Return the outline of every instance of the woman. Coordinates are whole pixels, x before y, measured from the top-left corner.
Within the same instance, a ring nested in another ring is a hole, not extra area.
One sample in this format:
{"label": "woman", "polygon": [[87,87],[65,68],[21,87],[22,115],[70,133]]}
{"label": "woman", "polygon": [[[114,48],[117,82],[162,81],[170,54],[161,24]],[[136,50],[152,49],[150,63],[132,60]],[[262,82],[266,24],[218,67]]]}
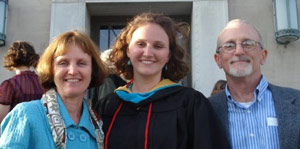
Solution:
{"label": "woman", "polygon": [[224,90],[225,90],[226,85],[227,81],[225,80],[218,80],[215,84],[211,93],[211,97],[212,96],[221,92]]}
{"label": "woman", "polygon": [[116,67],[118,73],[124,75],[127,79],[132,80],[127,85],[119,88],[114,93],[107,96],[100,100],[97,106],[97,111],[101,114],[103,122],[103,128],[105,135],[105,148],[120,148],[124,149],[141,148],[151,148],[155,149],[162,148],[196,149],[203,148],[228,148],[228,144],[224,132],[220,129],[214,112],[208,100],[199,92],[191,88],[181,86],[178,82],[187,74],[189,70],[188,66],[184,60],[185,54],[185,50],[179,43],[181,36],[188,35],[189,27],[186,23],[176,24],[171,18],[159,14],[145,13],[135,17],[123,30],[117,39],[110,58]]}
{"label": "woman", "polygon": [[108,77],[104,80],[103,84],[97,87],[89,89],[87,92],[87,96],[86,97],[91,100],[92,109],[93,108],[95,108],[95,106],[99,100],[106,96],[107,94],[112,93],[113,93],[116,88],[123,85],[127,84],[125,80],[122,77],[115,74],[115,69],[111,62],[110,61],[109,56],[112,50],[113,49],[109,49],[103,52],[102,51],[100,58],[109,69],[109,73]]}
{"label": "woman", "polygon": [[44,148],[102,148],[104,134],[101,130],[102,125],[89,106],[83,98],[87,88],[99,85],[102,83],[107,74],[107,69],[100,59],[97,48],[88,36],[77,31],[72,31],[64,33],[56,38],[48,47],[42,56],[37,68],[38,74],[40,78],[42,86],[48,90],[40,100],[19,104],[7,116],[4,120],[1,126],[2,135],[0,139],[0,148],[31,148],[35,149]]}
{"label": "woman", "polygon": [[30,70],[31,67],[36,68],[39,59],[39,55],[35,53],[34,47],[27,42],[23,41],[17,41],[12,43],[8,51],[4,57],[4,66],[7,70],[11,71],[15,71],[16,75],[11,78],[2,82],[0,86],[0,123],[7,114],[10,111],[19,103],[32,100],[41,98],[43,93],[42,85],[41,87],[38,77],[35,72]]}

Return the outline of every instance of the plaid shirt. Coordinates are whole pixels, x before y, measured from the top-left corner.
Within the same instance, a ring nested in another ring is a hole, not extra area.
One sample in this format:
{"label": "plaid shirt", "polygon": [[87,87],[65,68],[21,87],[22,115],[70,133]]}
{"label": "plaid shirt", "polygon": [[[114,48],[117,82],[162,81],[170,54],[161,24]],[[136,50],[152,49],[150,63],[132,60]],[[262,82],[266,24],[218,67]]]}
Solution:
{"label": "plaid shirt", "polygon": [[21,102],[28,101],[41,98],[44,91],[43,90],[41,85],[40,84],[38,76],[33,72],[31,71],[24,71],[19,74],[9,79],[2,82],[0,88],[0,104],[6,105],[10,105],[10,110],[14,108],[17,104]]}

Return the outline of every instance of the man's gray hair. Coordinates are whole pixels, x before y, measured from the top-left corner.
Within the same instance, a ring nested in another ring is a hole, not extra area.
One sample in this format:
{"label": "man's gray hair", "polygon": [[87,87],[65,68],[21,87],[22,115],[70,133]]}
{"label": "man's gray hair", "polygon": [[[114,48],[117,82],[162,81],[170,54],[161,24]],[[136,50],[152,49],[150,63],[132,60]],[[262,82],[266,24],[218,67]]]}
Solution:
{"label": "man's gray hair", "polygon": [[217,43],[217,47],[216,51],[218,54],[219,50],[220,45],[221,47],[220,43],[221,45],[219,38],[220,34],[227,28],[227,26],[231,25],[229,24],[238,23],[236,22],[246,24],[252,28],[256,31],[259,37],[259,40],[261,48],[264,49],[263,46],[264,48],[263,44],[263,40],[262,37],[260,33],[255,26],[254,26],[250,24],[245,20],[239,19],[234,19],[230,21],[229,21],[224,28],[220,33],[218,36]]}

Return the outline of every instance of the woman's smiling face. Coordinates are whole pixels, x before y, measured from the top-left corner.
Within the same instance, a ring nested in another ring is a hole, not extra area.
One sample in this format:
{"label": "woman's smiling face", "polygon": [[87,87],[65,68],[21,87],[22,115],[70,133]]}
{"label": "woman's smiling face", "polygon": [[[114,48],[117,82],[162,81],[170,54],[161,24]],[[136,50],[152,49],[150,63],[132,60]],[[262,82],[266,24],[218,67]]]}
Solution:
{"label": "woman's smiling face", "polygon": [[54,59],[53,67],[54,71],[54,81],[58,92],[62,98],[65,97],[69,97],[84,96],[85,92],[89,85],[91,80],[92,68],[92,63],[91,56],[90,56],[86,53],[84,53],[80,46],[77,45],[72,43],[68,48],[69,48],[68,52],[66,54],[59,56]]}
{"label": "woman's smiling face", "polygon": [[141,77],[161,78],[163,68],[169,60],[169,55],[170,51],[169,46],[169,40],[168,36],[162,27],[157,24],[151,23],[146,23],[138,28],[133,32],[131,41],[130,41],[128,50],[127,51],[127,55],[130,59],[133,66],[134,79],[137,75]]}

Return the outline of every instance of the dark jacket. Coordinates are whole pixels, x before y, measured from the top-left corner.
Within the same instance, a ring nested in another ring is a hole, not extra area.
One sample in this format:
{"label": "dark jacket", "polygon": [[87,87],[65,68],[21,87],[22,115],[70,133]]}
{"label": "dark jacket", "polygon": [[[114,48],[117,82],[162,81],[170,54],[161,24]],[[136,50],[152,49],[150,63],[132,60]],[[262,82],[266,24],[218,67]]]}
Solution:
{"label": "dark jacket", "polygon": [[[117,94],[113,93],[100,100],[96,107],[96,111],[101,114],[103,122],[103,129],[106,136],[113,117],[121,102],[123,102],[123,106],[120,108],[120,112],[117,114],[110,133],[108,137],[108,149],[140,149],[144,148],[145,140],[145,133],[148,138],[148,149],[211,149],[209,148],[223,149],[229,148],[225,133],[221,130],[215,114],[208,100],[199,92],[191,88],[179,86],[174,87],[166,88],[156,92],[156,93],[147,99],[137,104],[123,101]],[[145,132],[148,114],[150,118],[148,135]],[[152,101],[152,108],[149,106]],[[150,108],[152,112],[148,112]]]}
{"label": "dark jacket", "polygon": [[104,81],[103,84],[97,87],[91,88],[87,91],[87,95],[86,98],[90,100],[92,103],[91,102],[93,108],[94,107],[100,99],[111,93],[113,93],[115,89],[126,84],[126,81],[125,81],[120,77],[114,74],[110,74]]}
{"label": "dark jacket", "polygon": [[[277,116],[278,122],[279,143],[281,149],[300,149],[300,91],[294,89],[281,87],[270,84],[268,87],[272,93],[272,95],[274,100],[275,110]],[[229,139],[229,128],[227,104],[227,99],[225,91],[222,92],[213,96],[209,98],[211,103],[217,114],[220,119],[221,123],[226,131],[226,133]]]}

